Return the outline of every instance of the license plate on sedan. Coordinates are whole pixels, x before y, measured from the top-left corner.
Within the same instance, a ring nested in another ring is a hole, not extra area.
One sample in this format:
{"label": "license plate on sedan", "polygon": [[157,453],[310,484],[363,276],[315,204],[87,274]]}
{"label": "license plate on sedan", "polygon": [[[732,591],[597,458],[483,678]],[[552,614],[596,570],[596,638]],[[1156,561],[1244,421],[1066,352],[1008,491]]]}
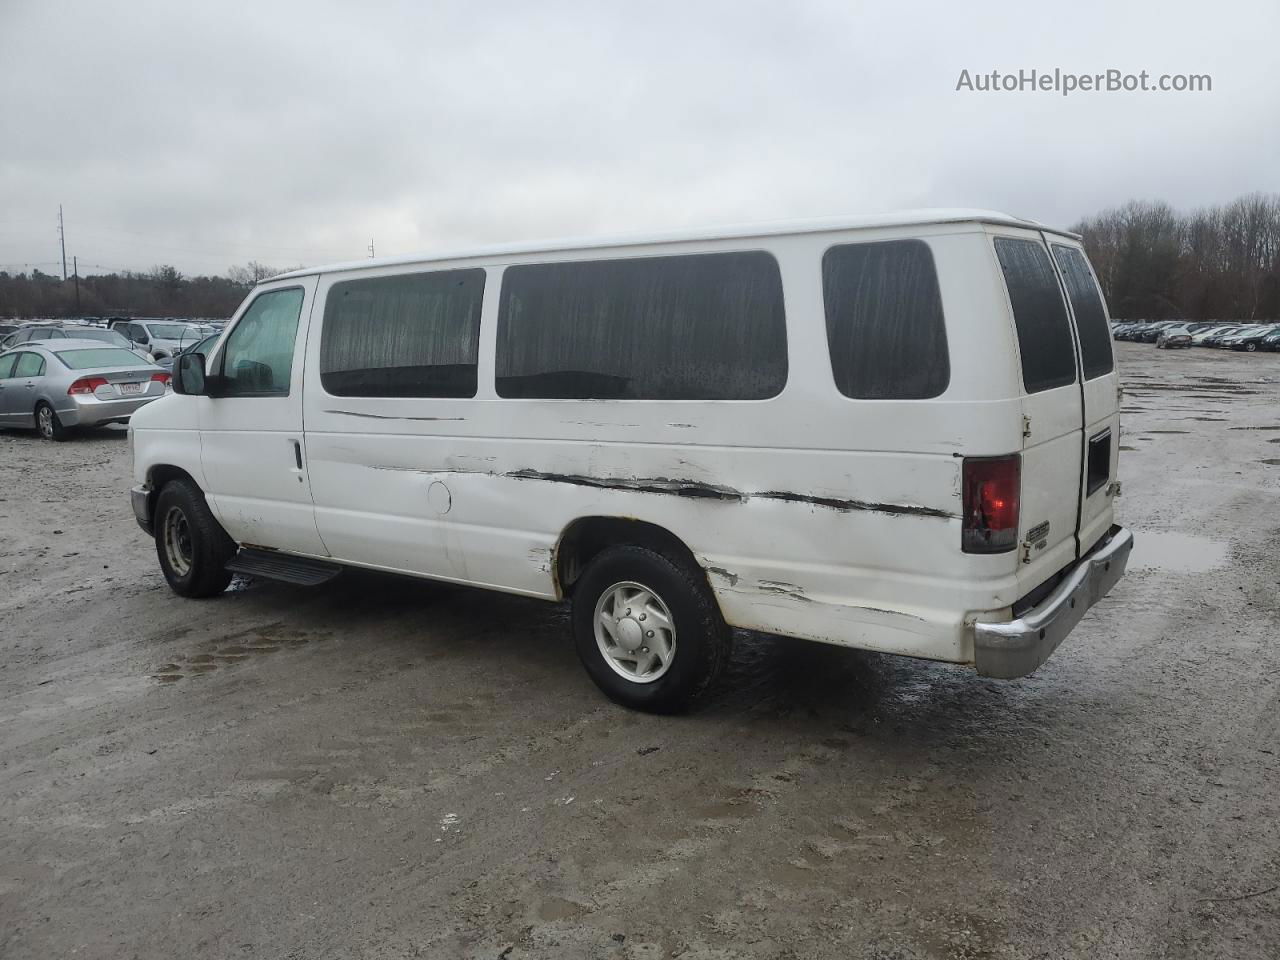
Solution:
{"label": "license plate on sedan", "polygon": [[140,395],[143,391],[144,383],[136,382],[124,382],[117,384],[119,390],[122,395]]}

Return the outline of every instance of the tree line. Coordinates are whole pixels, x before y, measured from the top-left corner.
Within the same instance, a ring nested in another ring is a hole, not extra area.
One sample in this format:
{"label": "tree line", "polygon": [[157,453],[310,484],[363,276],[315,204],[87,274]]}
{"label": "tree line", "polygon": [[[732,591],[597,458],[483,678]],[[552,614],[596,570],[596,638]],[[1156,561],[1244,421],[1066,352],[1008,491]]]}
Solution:
{"label": "tree line", "polygon": [[64,318],[86,316],[148,316],[215,319],[229,317],[253,285],[263,279],[294,268],[274,268],[250,261],[247,265],[232,268],[225,276],[183,276],[174,266],[160,265],[148,271],[115,273],[66,279],[36,270],[14,274],[0,271],[0,318]]}
{"label": "tree line", "polygon": [[1249,320],[1280,320],[1280,194],[1254,193],[1225,204],[1181,214],[1164,202],[1135,201],[1078,222],[1072,229],[1080,233],[1104,291],[1112,317],[1134,319]]}
{"label": "tree line", "polygon": [[[1164,202],[1135,201],[1079,221],[1072,229],[1081,234],[1114,318],[1165,319],[1280,320],[1280,194],[1254,193],[1224,205],[1180,213]],[[253,283],[286,270],[251,262],[222,276],[185,277],[172,266],[157,266],[151,270],[83,277],[77,283],[34,270],[29,274],[0,272],[0,317],[157,316],[220,318],[230,316]]]}

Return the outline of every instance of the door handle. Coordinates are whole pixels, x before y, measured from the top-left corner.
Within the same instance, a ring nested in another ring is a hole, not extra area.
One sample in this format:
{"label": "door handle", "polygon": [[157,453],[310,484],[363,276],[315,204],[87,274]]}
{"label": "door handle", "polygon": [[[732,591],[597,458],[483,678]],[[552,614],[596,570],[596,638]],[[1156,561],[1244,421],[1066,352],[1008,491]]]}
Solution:
{"label": "door handle", "polygon": [[296,467],[300,472],[303,467],[302,456],[300,442],[296,440],[292,440],[291,442],[293,449]]}

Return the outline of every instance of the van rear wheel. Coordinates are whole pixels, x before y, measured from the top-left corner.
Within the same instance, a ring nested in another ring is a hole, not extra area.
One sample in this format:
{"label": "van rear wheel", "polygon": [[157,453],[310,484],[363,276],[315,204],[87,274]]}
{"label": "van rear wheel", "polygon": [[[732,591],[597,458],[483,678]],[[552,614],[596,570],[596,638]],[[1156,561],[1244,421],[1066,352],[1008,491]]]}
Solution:
{"label": "van rear wheel", "polygon": [[162,571],[170,587],[181,596],[192,598],[210,597],[223,592],[232,580],[232,574],[224,568],[236,551],[236,544],[230,539],[212,514],[201,491],[189,480],[174,480],[164,486],[157,499],[153,522],[157,552]]}
{"label": "van rear wheel", "polygon": [[687,710],[711,687],[724,668],[731,651],[731,633],[700,570],[653,550],[631,544],[606,548],[591,561],[574,587],[572,617],[577,652],[593,682],[613,701],[631,708],[659,714]]}

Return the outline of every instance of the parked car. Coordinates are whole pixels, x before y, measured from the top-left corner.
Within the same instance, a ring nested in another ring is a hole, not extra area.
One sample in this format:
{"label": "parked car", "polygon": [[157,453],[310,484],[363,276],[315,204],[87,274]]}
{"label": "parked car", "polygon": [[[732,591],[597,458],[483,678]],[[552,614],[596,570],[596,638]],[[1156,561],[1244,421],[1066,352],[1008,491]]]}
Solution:
{"label": "parked car", "polygon": [[29,342],[0,354],[0,426],[11,428],[36,428],[45,439],[63,440],[71,429],[128,421],[131,415],[144,405],[166,394],[171,375],[128,350],[89,339],[59,339]]}
{"label": "parked car", "polygon": [[1160,324],[1154,323],[1150,323],[1143,326],[1140,330],[1136,332],[1133,338],[1134,342],[1147,343],[1155,343],[1162,328]]}
{"label": "parked car", "polygon": [[1168,330],[1160,333],[1156,341],[1156,348],[1163,349],[1190,348],[1192,344],[1192,339],[1190,333]]}
{"label": "parked car", "polygon": [[1234,325],[1215,332],[1204,340],[1204,345],[1214,348],[1226,348],[1231,340],[1238,336],[1249,333],[1249,328],[1244,325]]}
{"label": "parked car", "polygon": [[90,339],[131,350],[141,359],[147,360],[153,359],[146,351],[136,347],[126,338],[117,331],[102,328],[43,325],[33,325],[17,333],[8,347],[30,342],[72,339]]}
{"label": "parked car", "polygon": [[55,321],[25,321],[18,325],[17,328],[0,339],[0,350],[6,349],[28,339],[37,331],[58,326]]}
{"label": "parked car", "polygon": [[1252,324],[1244,328],[1224,342],[1224,346],[1236,351],[1255,352],[1260,349],[1262,343],[1268,336],[1279,329],[1278,325],[1268,324]]}
{"label": "parked car", "polygon": [[109,322],[110,328],[117,331],[157,359],[172,356],[175,352],[193,344],[211,331],[202,329],[197,325],[176,321],[147,319],[133,320],[122,320],[116,319]]}
{"label": "parked car", "polygon": [[1208,341],[1220,335],[1222,335],[1235,329],[1235,325],[1227,324],[1215,324],[1192,334],[1192,345],[1197,347],[1210,345]]}
{"label": "parked car", "polygon": [[572,628],[586,672],[609,697],[638,709],[677,710],[695,700],[724,668],[735,627],[974,666],[981,675],[1008,678],[1033,672],[1121,576],[1134,538],[1113,521],[1119,430],[1117,382],[1104,302],[1078,237],[996,213],[958,212],[765,227],[672,238],[517,247],[436,260],[402,260],[299,271],[257,285],[210,353],[178,357],[174,393],[133,416],[134,511],[174,592],[191,597],[219,594],[236,571],[315,585],[354,565],[572,603]]}
{"label": "parked car", "polygon": [[171,371],[177,357],[185,353],[199,353],[207,356],[220,337],[220,332],[216,332],[205,337],[193,345],[182,350],[173,356],[161,358],[156,361],[161,368]]}

